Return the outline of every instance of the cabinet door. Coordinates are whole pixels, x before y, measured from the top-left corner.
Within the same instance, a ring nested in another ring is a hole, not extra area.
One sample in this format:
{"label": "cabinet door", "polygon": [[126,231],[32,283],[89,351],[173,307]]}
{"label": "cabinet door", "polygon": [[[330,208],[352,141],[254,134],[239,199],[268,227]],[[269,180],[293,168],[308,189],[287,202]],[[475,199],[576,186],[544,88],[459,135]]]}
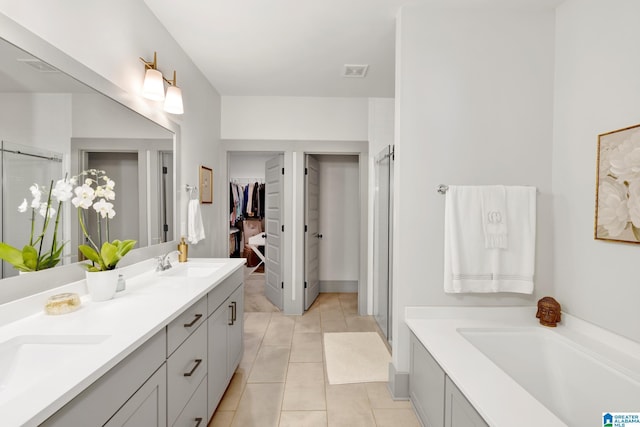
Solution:
{"label": "cabinet door", "polygon": [[226,388],[228,379],[227,370],[227,331],[231,318],[231,311],[226,304],[222,304],[219,308],[212,313],[208,320],[208,407],[208,416],[212,416]]}
{"label": "cabinet door", "polygon": [[445,427],[488,427],[488,425],[477,412],[451,380],[447,376],[445,386]]}
{"label": "cabinet door", "polygon": [[232,320],[228,326],[228,334],[227,341],[228,345],[227,370],[228,380],[232,377],[241,360],[243,353],[243,328],[244,308],[243,304],[244,290],[244,286],[242,283],[228,299],[228,305],[232,312]]}
{"label": "cabinet door", "polygon": [[158,427],[167,425],[166,410],[166,366],[163,364],[124,405],[114,415],[105,425],[105,427]]}
{"label": "cabinet door", "polygon": [[426,427],[442,427],[444,422],[444,402],[445,374],[439,365],[417,338],[412,333],[411,338],[411,347],[410,378],[409,382],[410,396],[418,415]]}
{"label": "cabinet door", "polygon": [[[163,329],[119,363],[43,423],[41,427],[58,427],[81,426],[86,427],[103,426],[154,374],[159,369],[165,372],[166,334]],[[0,414],[0,425],[2,424]]]}

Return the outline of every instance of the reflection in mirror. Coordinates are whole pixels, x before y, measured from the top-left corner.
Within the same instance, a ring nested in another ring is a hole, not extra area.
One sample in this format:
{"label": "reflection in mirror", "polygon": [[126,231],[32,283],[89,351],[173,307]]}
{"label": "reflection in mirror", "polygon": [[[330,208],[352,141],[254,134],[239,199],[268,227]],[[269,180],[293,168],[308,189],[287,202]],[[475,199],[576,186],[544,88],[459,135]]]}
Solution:
{"label": "reflection in mirror", "polygon": [[[35,183],[48,190],[51,182],[93,168],[104,170],[116,183],[115,217],[111,223],[111,239],[133,239],[138,241],[136,248],[174,240],[174,136],[172,132],[90,88],[0,38],[0,92],[1,188],[2,194],[0,240],[21,250],[29,241],[31,226],[31,209],[23,213],[17,211],[24,198],[30,203],[32,199],[29,187]],[[76,209],[68,202],[64,202],[57,238],[65,243],[61,265],[79,261],[77,245],[85,242],[77,220]],[[2,278],[19,274],[10,264],[2,261]],[[43,246],[50,244],[54,224],[50,224]],[[35,223],[36,230],[43,229],[39,218]]]}

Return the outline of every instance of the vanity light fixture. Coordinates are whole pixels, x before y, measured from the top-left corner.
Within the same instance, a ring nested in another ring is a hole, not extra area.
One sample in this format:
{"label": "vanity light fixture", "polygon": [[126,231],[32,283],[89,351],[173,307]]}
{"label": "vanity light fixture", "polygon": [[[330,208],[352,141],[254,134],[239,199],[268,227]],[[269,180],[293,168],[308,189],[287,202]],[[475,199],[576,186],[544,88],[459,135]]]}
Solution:
{"label": "vanity light fixture", "polygon": [[142,92],[142,96],[153,101],[161,101],[165,99],[164,86],[162,73],[157,70],[157,54],[154,52],[153,62],[149,62],[140,57],[140,59],[145,65],[146,72],[145,75]]}
{"label": "vanity light fixture", "polygon": [[184,113],[181,89],[176,85],[176,72],[174,69],[173,75],[173,79],[171,80],[164,79],[169,85],[167,89],[164,104],[164,111],[170,113],[179,115]]}

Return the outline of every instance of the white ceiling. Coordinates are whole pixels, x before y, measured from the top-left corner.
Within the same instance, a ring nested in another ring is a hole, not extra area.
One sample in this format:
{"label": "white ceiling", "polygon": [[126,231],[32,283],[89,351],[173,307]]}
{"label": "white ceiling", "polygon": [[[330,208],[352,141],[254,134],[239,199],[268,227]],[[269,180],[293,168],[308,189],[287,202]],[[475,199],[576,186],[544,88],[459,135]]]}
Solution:
{"label": "white ceiling", "polygon": [[[180,0],[145,0],[145,2],[221,95],[362,97],[394,97],[395,19],[399,7],[410,0]],[[342,77],[344,64],[369,64],[367,76],[362,79]]]}
{"label": "white ceiling", "polygon": [[[468,8],[553,9],[564,0],[180,0],[144,0],[146,4],[218,91],[223,95],[365,97],[394,97],[395,39],[395,18],[401,5],[412,2],[427,2],[433,5]],[[344,64],[369,64],[369,69],[364,79],[342,77]]]}

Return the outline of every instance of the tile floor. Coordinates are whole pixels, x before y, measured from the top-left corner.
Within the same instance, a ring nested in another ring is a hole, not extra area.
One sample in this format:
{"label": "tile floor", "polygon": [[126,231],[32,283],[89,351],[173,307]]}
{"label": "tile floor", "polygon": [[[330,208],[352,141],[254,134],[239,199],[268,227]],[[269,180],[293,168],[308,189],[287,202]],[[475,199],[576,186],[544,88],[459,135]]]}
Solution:
{"label": "tile floor", "polygon": [[255,427],[376,426],[411,427],[420,425],[409,402],[392,400],[385,383],[372,383],[337,385],[328,385],[323,358],[322,332],[380,332],[372,316],[357,316],[357,294],[321,294],[310,309],[303,316],[284,316],[267,301],[260,301],[260,277],[254,274],[246,279],[245,346],[244,357],[208,427]]}

